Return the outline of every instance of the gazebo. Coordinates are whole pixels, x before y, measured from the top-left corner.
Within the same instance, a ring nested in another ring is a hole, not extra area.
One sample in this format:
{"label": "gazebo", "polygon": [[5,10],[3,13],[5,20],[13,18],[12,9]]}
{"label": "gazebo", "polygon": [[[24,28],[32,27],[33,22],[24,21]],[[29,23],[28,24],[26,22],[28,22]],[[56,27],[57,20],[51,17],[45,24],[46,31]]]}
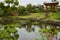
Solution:
{"label": "gazebo", "polygon": [[57,12],[57,7],[58,9],[57,5],[58,7],[59,2],[55,0],[56,1],[50,2],[45,2],[43,3],[45,7],[44,11],[45,13],[46,18],[49,18],[49,12]]}
{"label": "gazebo", "polygon": [[56,1],[54,2],[49,2],[51,3],[45,2],[43,3],[45,7],[45,11],[44,9],[45,13],[46,11],[51,12],[57,12],[57,7],[59,3],[60,2]]}

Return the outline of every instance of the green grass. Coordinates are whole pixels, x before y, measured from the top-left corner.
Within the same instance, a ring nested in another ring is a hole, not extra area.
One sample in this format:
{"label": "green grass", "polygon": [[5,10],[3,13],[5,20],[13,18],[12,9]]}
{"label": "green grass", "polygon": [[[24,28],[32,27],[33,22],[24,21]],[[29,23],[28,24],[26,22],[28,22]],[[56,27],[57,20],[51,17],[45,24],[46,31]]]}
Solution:
{"label": "green grass", "polygon": [[17,23],[16,24],[4,25],[6,26],[10,27],[8,26],[13,27],[21,27],[21,25]]}
{"label": "green grass", "polygon": [[19,18],[35,18],[39,19],[40,18],[44,18],[44,13],[32,13],[32,14],[25,16],[19,16]]}
{"label": "green grass", "polygon": [[49,15],[50,17],[46,19],[49,20],[60,20],[60,13],[50,13]]}
{"label": "green grass", "polygon": [[[31,15],[25,16],[19,16],[19,18],[37,18],[37,19],[41,18],[45,18],[45,14],[43,13],[32,13]],[[60,13],[55,13],[51,12],[49,15],[50,17],[45,20],[60,20]]]}
{"label": "green grass", "polygon": [[[18,16],[18,18],[37,18],[35,19],[45,18],[45,14],[42,12],[40,13],[31,13],[30,15],[22,16]],[[59,20],[60,22],[60,13],[56,13],[50,12],[49,16],[51,17],[44,19],[47,20],[55,20],[55,21]]]}

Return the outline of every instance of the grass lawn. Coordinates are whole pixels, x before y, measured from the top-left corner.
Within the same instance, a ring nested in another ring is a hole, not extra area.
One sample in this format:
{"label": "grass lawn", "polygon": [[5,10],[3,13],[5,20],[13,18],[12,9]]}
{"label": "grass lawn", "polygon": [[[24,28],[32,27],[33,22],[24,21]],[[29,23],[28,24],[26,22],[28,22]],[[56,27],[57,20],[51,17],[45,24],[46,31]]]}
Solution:
{"label": "grass lawn", "polygon": [[31,13],[30,15],[20,16],[14,17],[16,16],[12,16],[12,18],[18,18],[16,17],[21,18],[35,18],[37,19],[44,18],[42,19],[46,18],[45,20],[51,20],[60,21],[60,13],[56,13],[50,12],[49,15],[51,17],[48,18],[45,17],[45,13],[41,12],[42,13]]}
{"label": "grass lawn", "polygon": [[39,19],[40,18],[44,18],[44,16],[45,18],[44,13],[31,13],[30,15],[24,16],[19,16],[19,18],[35,18]]}
{"label": "grass lawn", "polygon": [[54,21],[60,20],[60,13],[50,13],[49,15],[50,17],[46,19],[49,20],[56,20]]}
{"label": "grass lawn", "polygon": [[[43,12],[41,13],[33,13],[29,15],[25,16],[19,16],[19,18],[37,18],[37,19],[41,18],[45,18],[45,14]],[[50,17],[45,20],[60,20],[60,13],[52,13],[52,11],[49,15]]]}
{"label": "grass lawn", "polygon": [[[44,19],[45,20],[49,20],[60,21],[60,13],[52,13],[52,11],[49,15],[50,17],[45,19],[44,18],[45,18],[45,13],[41,12],[42,13],[31,13],[30,15],[22,16],[17,16],[17,17],[15,16],[10,16],[10,18],[15,18],[13,19],[18,18],[16,17],[21,18],[34,18],[38,19],[43,18]],[[16,24],[11,24],[11,26],[15,25],[16,26],[21,26],[18,24],[14,25]],[[29,20],[21,20],[24,22],[29,22]],[[33,24],[37,24],[37,22],[33,22]],[[0,18],[1,21],[3,19],[1,18]],[[14,22],[16,21],[15,19]],[[7,24],[7,26],[8,26],[8,25]]]}

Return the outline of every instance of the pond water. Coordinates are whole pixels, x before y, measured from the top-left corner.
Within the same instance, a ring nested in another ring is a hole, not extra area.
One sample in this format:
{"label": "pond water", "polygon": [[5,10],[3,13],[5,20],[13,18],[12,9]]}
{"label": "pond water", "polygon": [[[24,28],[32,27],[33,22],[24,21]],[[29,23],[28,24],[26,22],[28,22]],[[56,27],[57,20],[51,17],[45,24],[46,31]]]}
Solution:
{"label": "pond water", "polygon": [[[24,26],[21,28],[17,28],[19,36],[18,40],[37,40],[35,39],[41,40],[41,36],[39,32],[37,31],[41,28],[40,27],[39,25],[32,25],[30,26]],[[60,37],[60,32],[58,32],[58,40]],[[49,26],[50,25],[46,26],[49,27]],[[43,26],[44,28],[44,25]],[[54,40],[55,40],[55,39],[54,38]]]}
{"label": "pond water", "polygon": [[40,33],[38,33],[39,27],[35,25],[36,26],[32,25],[33,28],[28,28],[30,29],[25,28],[21,28],[19,29],[18,27],[18,32],[19,36],[20,36],[18,40],[35,40],[37,38],[39,40],[40,38]]}
{"label": "pond water", "polygon": [[[37,40],[38,39],[38,40],[41,40],[42,35],[40,34],[40,32],[38,32],[39,30],[43,28],[54,28],[52,29],[53,33],[55,29],[58,29],[56,31],[58,30],[58,32],[55,32],[54,34],[56,33],[58,33],[58,36],[57,37],[58,37],[58,40],[60,39],[60,29],[59,26],[45,25],[46,24],[32,25],[32,24],[29,24],[25,26],[22,26],[20,28],[18,27],[15,28],[15,26],[14,27],[13,26],[4,26],[2,25],[2,26],[0,26],[0,40]],[[3,26],[3,27],[2,27]],[[45,31],[45,30],[44,31]],[[54,39],[55,40],[55,39]]]}

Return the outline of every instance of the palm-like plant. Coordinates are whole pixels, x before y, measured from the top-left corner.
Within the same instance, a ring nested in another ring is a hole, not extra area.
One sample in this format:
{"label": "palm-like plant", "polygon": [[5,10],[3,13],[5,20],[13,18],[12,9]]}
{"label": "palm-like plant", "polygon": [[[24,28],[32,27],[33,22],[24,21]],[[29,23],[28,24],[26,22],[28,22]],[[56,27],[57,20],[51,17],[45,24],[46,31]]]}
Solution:
{"label": "palm-like plant", "polygon": [[15,0],[14,3],[14,5],[18,5],[19,4],[18,0]]}
{"label": "palm-like plant", "polygon": [[19,4],[18,0],[5,0],[5,1],[8,5],[9,7],[10,5],[11,4],[18,5]]}
{"label": "palm-like plant", "polygon": [[[19,3],[18,0],[5,0],[5,3],[9,5],[7,5],[8,7],[6,10],[8,11],[8,14],[14,13],[14,11],[18,11],[16,9],[16,5],[20,4]],[[8,9],[9,10],[7,10],[7,9]]]}
{"label": "palm-like plant", "polygon": [[0,7],[3,7],[4,5],[4,3],[2,1],[0,4]]}
{"label": "palm-like plant", "polygon": [[9,7],[12,2],[13,4],[13,0],[5,0],[5,1],[8,5]]}

